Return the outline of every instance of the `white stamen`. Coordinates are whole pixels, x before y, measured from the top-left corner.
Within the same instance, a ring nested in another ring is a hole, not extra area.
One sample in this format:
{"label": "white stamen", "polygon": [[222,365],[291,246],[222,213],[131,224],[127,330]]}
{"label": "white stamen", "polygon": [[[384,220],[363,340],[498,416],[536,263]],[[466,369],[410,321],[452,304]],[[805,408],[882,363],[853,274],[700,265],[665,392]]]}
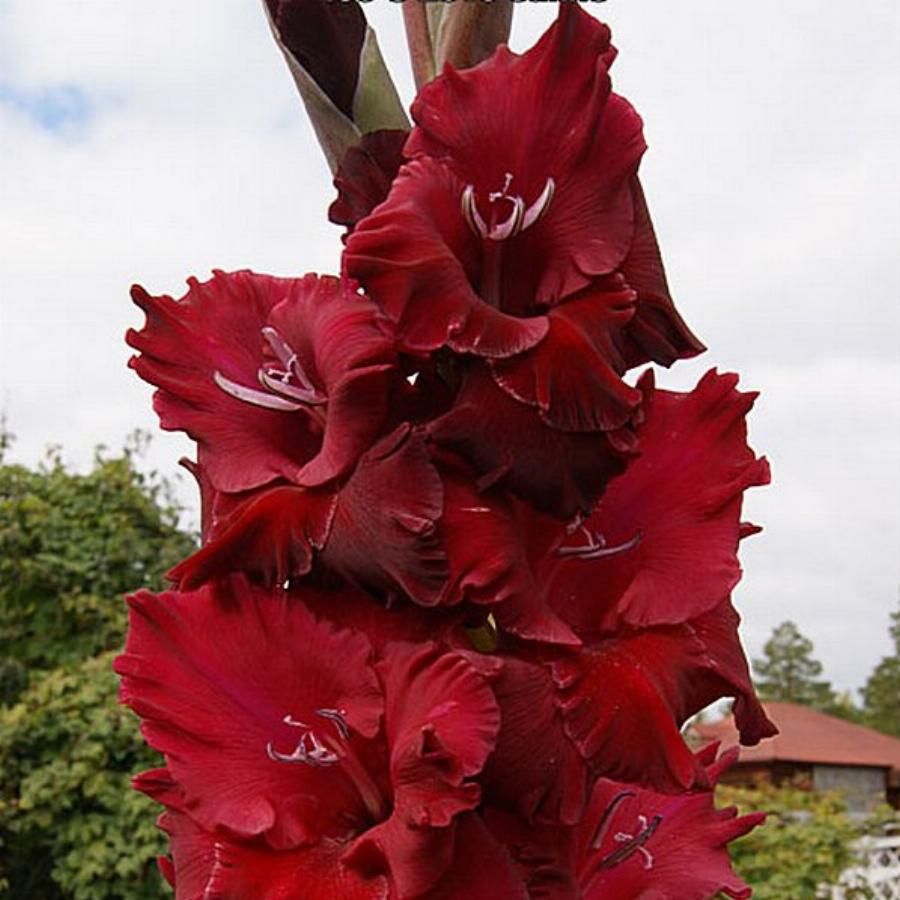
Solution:
{"label": "white stamen", "polygon": [[631,539],[613,547],[608,547],[605,537],[598,533],[592,533],[582,525],[581,530],[587,539],[587,544],[575,547],[562,546],[557,549],[557,555],[564,558],[570,558],[574,557],[584,560],[593,560],[613,556],[635,548],[639,545],[643,535],[639,530]]}
{"label": "white stamen", "polygon": [[553,178],[548,178],[543,191],[537,199],[525,212],[522,220],[521,231],[525,230],[538,221],[548,208],[555,192],[555,183]]}
{"label": "white stamen", "polygon": [[[327,403],[327,398],[317,391],[291,385],[286,379],[290,377],[290,373],[282,373],[277,370],[261,370],[258,374],[260,383],[272,391],[293,399],[304,405],[321,405]],[[272,377],[274,373],[278,377]]]}
{"label": "white stamen", "polygon": [[231,396],[242,401],[265,408],[281,411],[297,411],[302,409],[302,405],[275,395],[244,386],[227,378],[218,371],[214,371],[213,379],[218,387]]}
{"label": "white stamen", "polygon": [[555,182],[553,178],[548,178],[540,195],[527,209],[524,200],[521,196],[509,194],[513,178],[512,173],[506,172],[504,178],[504,183],[502,189],[488,193],[488,202],[492,204],[502,201],[506,201],[512,204],[512,210],[505,220],[489,227],[479,212],[476,201],[474,186],[470,184],[465,187],[461,197],[461,205],[462,215],[472,231],[478,236],[487,240],[502,241],[514,236],[525,230],[539,220],[549,207],[555,192]]}

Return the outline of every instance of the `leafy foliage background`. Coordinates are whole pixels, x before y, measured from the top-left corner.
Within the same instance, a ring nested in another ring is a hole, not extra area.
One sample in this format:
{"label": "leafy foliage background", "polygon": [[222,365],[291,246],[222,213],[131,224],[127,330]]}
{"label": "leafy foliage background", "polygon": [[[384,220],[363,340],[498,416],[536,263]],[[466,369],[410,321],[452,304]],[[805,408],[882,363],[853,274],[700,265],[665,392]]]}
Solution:
{"label": "leafy foliage background", "polygon": [[117,457],[97,453],[92,470],[82,475],[68,470],[56,450],[36,469],[0,464],[0,769],[0,895],[23,900],[138,900],[170,896],[157,871],[154,858],[165,849],[163,837],[155,828],[156,805],[129,788],[132,774],[159,764],[159,758],[142,743],[133,714],[117,704],[117,682],[110,664],[123,643],[127,614],[122,595],[140,587],[163,587],[163,573],[194,548],[195,540],[178,528],[178,511],[166,481],[141,473],[135,463],[146,439],[138,434]]}

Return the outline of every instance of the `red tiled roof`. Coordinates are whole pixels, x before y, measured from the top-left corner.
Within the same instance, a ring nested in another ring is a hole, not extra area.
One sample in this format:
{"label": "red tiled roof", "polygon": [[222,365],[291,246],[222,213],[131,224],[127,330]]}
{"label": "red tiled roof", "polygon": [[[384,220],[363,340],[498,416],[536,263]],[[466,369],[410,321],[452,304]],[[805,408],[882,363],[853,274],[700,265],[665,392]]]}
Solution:
{"label": "red tiled roof", "polygon": [[[764,763],[777,761],[889,768],[900,771],[900,740],[880,733],[872,729],[797,704],[785,702],[768,702],[763,704],[767,714],[781,731],[777,736],[763,740],[758,746],[741,748],[740,763]],[[738,743],[738,737],[732,719],[728,717],[719,722],[697,724],[693,729],[703,744],[719,739],[725,747]]]}

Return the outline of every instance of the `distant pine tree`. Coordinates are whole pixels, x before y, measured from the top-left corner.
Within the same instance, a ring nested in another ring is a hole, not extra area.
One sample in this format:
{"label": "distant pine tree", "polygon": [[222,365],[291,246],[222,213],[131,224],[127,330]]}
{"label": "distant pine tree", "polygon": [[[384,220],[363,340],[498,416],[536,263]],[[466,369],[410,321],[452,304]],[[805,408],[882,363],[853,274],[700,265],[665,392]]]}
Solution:
{"label": "distant pine tree", "polygon": [[833,712],[839,707],[838,699],[830,683],[820,678],[823,670],[822,664],[812,657],[814,644],[800,632],[798,627],[793,621],[785,621],[775,628],[770,638],[764,646],[764,658],[752,660],[758,694],[762,700],[789,701],[809,706],[822,711]]}
{"label": "distant pine tree", "polygon": [[900,737],[900,605],[897,610],[891,614],[891,623],[889,631],[894,643],[894,653],[883,658],[875,668],[861,691],[864,707],[864,722],[877,730]]}

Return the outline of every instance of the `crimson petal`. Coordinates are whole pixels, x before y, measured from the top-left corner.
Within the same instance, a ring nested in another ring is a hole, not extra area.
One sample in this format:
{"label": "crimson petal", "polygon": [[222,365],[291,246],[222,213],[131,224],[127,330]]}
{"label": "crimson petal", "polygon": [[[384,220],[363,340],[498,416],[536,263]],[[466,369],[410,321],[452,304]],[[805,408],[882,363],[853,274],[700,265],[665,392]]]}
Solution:
{"label": "crimson petal", "polygon": [[514,398],[538,407],[547,424],[566,431],[614,430],[621,427],[632,418],[641,399],[640,392],[625,383],[620,376],[625,367],[616,345],[616,338],[633,316],[635,294],[620,284],[600,290],[592,290],[551,310],[548,315],[550,329],[545,339],[534,349],[509,359],[492,361],[491,370],[498,384]]}
{"label": "crimson petal", "polygon": [[545,424],[534,408],[514,400],[496,386],[493,379],[482,365],[472,365],[466,371],[453,408],[429,425],[429,432],[435,441],[460,454],[473,466],[484,488],[494,485],[506,488],[531,503],[539,510],[567,520],[579,512],[589,513],[608,481],[624,469],[623,452],[629,449],[630,434],[627,428],[613,434],[595,433],[565,433]]}
{"label": "crimson petal", "polygon": [[319,439],[307,417],[248,404],[223,391],[213,380],[217,371],[236,384],[256,385],[261,359],[261,332],[273,307],[292,289],[293,281],[241,271],[229,274],[217,271],[210,281],[203,283],[189,278],[187,295],[177,300],[165,295],[154,297],[138,286],[132,288],[132,299],[146,314],[146,324],[140,331],[129,330],[125,339],[140,353],[128,363],[144,379],[158,388],[153,401],[163,429],[185,431],[198,442],[210,480],[218,490],[236,491],[250,488],[282,476],[289,477],[318,451]]}
{"label": "crimson petal", "polygon": [[584,523],[585,536],[573,538],[572,546],[598,544],[596,559],[587,550],[583,558],[549,558],[541,577],[550,604],[582,635],[613,631],[622,623],[638,627],[684,622],[716,607],[738,582],[741,572],[737,556],[742,496],[748,487],[769,483],[769,468],[765,459],[757,459],[747,444],[746,417],[757,395],[737,392],[735,375],[721,375],[711,370],[691,393],[676,393],[654,389],[650,373],[640,381],[645,422],[638,430],[641,452],[621,476],[612,480],[592,515]]}
{"label": "crimson petal", "polygon": [[475,808],[480,800],[480,786],[471,779],[480,773],[496,742],[501,717],[492,691],[482,676],[459,654],[440,651],[435,644],[414,645],[396,644],[377,665],[385,688],[385,725],[389,747],[394,799],[393,813],[386,821],[362,834],[346,857],[351,864],[365,867],[381,856],[386,862],[401,897],[415,896],[433,886],[453,861],[454,821],[459,814]]}
{"label": "crimson petal", "polygon": [[621,338],[621,350],[628,369],[652,360],[667,367],[679,359],[692,357],[704,351],[706,347],[691,332],[675,308],[669,290],[664,268],[644,193],[639,180],[635,177],[632,184],[634,203],[634,232],[632,244],[620,270],[626,282],[637,294],[636,314]]}
{"label": "crimson petal", "polygon": [[[142,732],[149,744],[165,754],[169,770],[183,792],[185,811],[206,830],[224,828],[243,838],[261,837],[278,849],[317,841],[322,833],[345,833],[349,822],[367,822],[372,798],[363,796],[344,757],[338,765],[304,764],[295,749],[331,740],[334,723],[323,713],[333,710],[340,714],[347,746],[340,751],[351,756],[378,733],[383,705],[381,690],[369,662],[371,650],[365,637],[315,620],[302,604],[260,592],[246,584],[238,586],[236,602],[225,606],[209,588],[191,594],[142,592],[130,598],[130,625],[125,651],[114,664],[122,678],[121,699],[143,718]],[[299,762],[288,761],[294,750]]]}
{"label": "crimson petal", "polygon": [[182,590],[193,590],[211,580],[236,572],[243,572],[265,585],[282,585],[288,580],[306,575],[312,568],[314,554],[325,546],[337,503],[337,493],[327,490],[310,490],[293,486],[277,486],[251,495],[248,499],[238,503],[224,520],[209,533],[208,542],[198,551],[174,567],[167,575]]}
{"label": "crimson petal", "polygon": [[[142,377],[159,388],[154,402],[165,429],[184,430],[198,442],[201,460],[215,489],[237,493],[282,478],[314,486],[346,473],[375,438],[385,419],[395,358],[393,341],[375,307],[334,278],[310,275],[296,280],[244,273],[216,273],[210,282],[189,281],[189,292],[178,301],[166,296],[152,297],[136,286],[132,297],[148,316],[144,329],[128,331],[127,342],[142,353],[130,362]],[[258,384],[264,372],[270,383]]]}
{"label": "crimson petal", "polygon": [[330,221],[345,226],[350,230],[386,198],[392,182],[404,160],[402,150],[408,135],[408,131],[397,129],[385,129],[363,134],[360,144],[351,146],[344,155],[333,181],[338,191],[338,197],[331,205],[328,213]]}
{"label": "crimson petal", "polygon": [[361,282],[397,325],[397,337],[402,348],[411,352],[429,352],[446,345],[456,352],[470,352],[489,357],[511,356],[535,345],[547,333],[548,325],[544,318],[518,319],[482,301],[472,284],[480,279],[481,256],[459,206],[465,186],[444,164],[423,158],[403,167],[395,179],[387,200],[360,223],[348,239],[343,261],[344,273]]}
{"label": "crimson petal", "polygon": [[[721,893],[735,900],[750,898],[752,891],[732,869],[726,844],[756,827],[765,817],[764,812],[738,817],[736,808],[715,809],[712,790],[674,796],[660,794],[632,785],[601,779],[595,786],[587,814],[578,830],[579,846],[579,881],[585,900],[633,900],[638,897],[652,897],[661,900],[709,900]],[[705,768],[712,786],[721,772],[737,755],[732,753]],[[698,756],[698,766],[705,761]]]}
{"label": "crimson petal", "polygon": [[567,731],[596,770],[609,777],[648,784],[667,792],[677,792],[692,786],[703,774],[680,734],[680,726],[695,713],[722,697],[735,697],[734,711],[743,742],[751,744],[775,732],[755,696],[737,633],[739,618],[727,599],[716,608],[686,624],[652,628],[602,640],[578,654],[566,654],[552,664]]}
{"label": "crimson petal", "polygon": [[452,605],[464,600],[488,607],[502,628],[523,638],[576,646],[581,642],[565,622],[544,603],[523,548],[523,526],[519,522],[515,505],[496,490],[479,494],[464,473],[445,471],[443,475],[445,503],[439,526],[439,535],[448,557],[450,575],[442,601]]}
{"label": "crimson petal", "polygon": [[489,678],[501,711],[501,725],[496,747],[485,769],[485,801],[516,813],[529,823],[537,822],[552,825],[573,825],[579,821],[587,798],[587,766],[564,728],[565,724],[557,702],[556,686],[547,667],[508,655],[486,657],[471,653],[472,663]]}
{"label": "crimson petal", "polygon": [[318,846],[276,851],[261,845],[238,844],[230,841],[216,842],[214,866],[202,900],[291,900],[296,897],[305,900],[387,900],[392,895],[386,878],[379,876],[365,878],[341,862],[342,844],[324,839]]}
{"label": "crimson petal", "polygon": [[232,572],[244,572],[268,585],[281,585],[288,579],[308,574],[316,551],[323,564],[353,583],[394,594],[400,591],[425,606],[438,603],[446,577],[446,561],[435,536],[435,524],[443,509],[442,483],[428,456],[422,435],[403,425],[371,448],[360,460],[351,478],[337,490],[278,486],[257,493],[242,501],[212,534],[210,543],[169,572],[182,589],[189,589]]}

